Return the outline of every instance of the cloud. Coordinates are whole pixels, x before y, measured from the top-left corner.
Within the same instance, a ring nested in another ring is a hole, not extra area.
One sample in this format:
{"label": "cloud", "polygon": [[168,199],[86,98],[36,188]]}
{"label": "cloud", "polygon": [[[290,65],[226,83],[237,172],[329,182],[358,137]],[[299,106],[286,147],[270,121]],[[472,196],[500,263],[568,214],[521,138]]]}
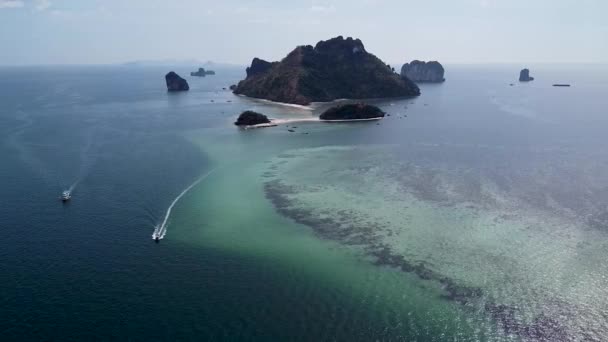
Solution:
{"label": "cloud", "polygon": [[55,10],[50,10],[49,12],[52,16],[61,17],[67,17],[72,15],[72,12],[64,10],[63,10],[53,9]]}
{"label": "cloud", "polygon": [[271,22],[269,19],[260,17],[254,17],[256,18],[252,18],[247,21],[250,24],[258,25],[262,25],[267,24]]}
{"label": "cloud", "polygon": [[50,0],[0,0],[0,9],[11,8],[21,8],[27,5],[28,7],[32,6],[35,10],[39,11],[43,11],[49,9],[52,4]]}
{"label": "cloud", "polygon": [[490,8],[495,6],[495,1],[493,0],[480,0],[479,5],[483,8]]}
{"label": "cloud", "polygon": [[19,8],[24,6],[24,2],[21,0],[0,0],[0,9],[9,8]]}
{"label": "cloud", "polygon": [[309,8],[310,11],[320,13],[330,13],[335,11],[335,7],[332,5],[327,6],[321,5],[314,5]]}
{"label": "cloud", "polygon": [[42,11],[48,9],[51,5],[51,4],[50,0],[37,0],[34,6],[35,9],[39,11]]}

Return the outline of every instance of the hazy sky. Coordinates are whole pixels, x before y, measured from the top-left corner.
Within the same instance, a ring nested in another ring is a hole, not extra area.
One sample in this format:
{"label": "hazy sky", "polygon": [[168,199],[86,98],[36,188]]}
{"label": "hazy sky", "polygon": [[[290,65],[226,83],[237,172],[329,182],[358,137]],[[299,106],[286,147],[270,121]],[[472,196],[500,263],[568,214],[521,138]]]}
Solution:
{"label": "hazy sky", "polygon": [[297,45],[314,44],[319,40],[339,35],[361,38],[368,50],[387,62],[400,63],[414,59],[436,59],[448,63],[511,63],[573,62],[608,63],[608,0],[345,0],[303,1],[273,0],[213,0],[0,0],[0,65],[25,64],[90,64],[120,63],[133,60],[168,59],[194,59],[247,64],[255,56],[271,60],[280,59]]}

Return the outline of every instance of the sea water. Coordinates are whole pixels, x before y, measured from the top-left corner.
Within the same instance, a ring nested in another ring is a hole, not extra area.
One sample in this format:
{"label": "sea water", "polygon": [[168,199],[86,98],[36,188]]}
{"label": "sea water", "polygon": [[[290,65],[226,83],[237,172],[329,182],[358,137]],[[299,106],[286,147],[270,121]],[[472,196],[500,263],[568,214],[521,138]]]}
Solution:
{"label": "sea water", "polygon": [[[535,82],[516,83],[518,66],[448,66],[445,84],[423,84],[418,98],[371,101],[391,115],[378,122],[324,123],[313,120],[327,105],[316,104],[309,108],[282,106],[235,96],[225,89],[243,77],[242,68],[218,70],[216,77],[189,78],[190,92],[166,93],[163,68],[110,66],[4,68],[0,70],[1,201],[0,214],[3,244],[0,254],[1,332],[4,340],[48,339],[53,340],[392,340],[417,341],[607,340],[608,274],[604,256],[608,250],[608,157],[606,149],[608,70],[604,67],[567,65],[534,67]],[[250,108],[282,121],[278,127],[242,131],[231,124],[238,114]],[[73,187],[73,200],[64,205],[57,199],[62,190]],[[162,226],[164,239],[156,245],[149,237]],[[573,84],[569,89],[550,87],[559,81]],[[189,70],[174,70],[186,76]]]}

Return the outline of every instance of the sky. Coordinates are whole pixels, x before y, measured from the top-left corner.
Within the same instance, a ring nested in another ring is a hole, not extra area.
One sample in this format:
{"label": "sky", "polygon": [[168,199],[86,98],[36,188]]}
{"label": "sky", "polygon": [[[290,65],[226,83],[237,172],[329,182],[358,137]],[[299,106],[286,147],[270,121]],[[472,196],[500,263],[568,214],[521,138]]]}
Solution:
{"label": "sky", "polygon": [[313,45],[319,41],[340,35],[360,38],[368,50],[388,63],[402,63],[415,59],[440,61],[444,63],[608,63],[608,0],[293,0],[0,0],[0,65],[75,64],[109,64],[140,60],[161,60],[166,59],[211,61],[246,65],[254,56],[269,60],[279,60],[298,45]]}

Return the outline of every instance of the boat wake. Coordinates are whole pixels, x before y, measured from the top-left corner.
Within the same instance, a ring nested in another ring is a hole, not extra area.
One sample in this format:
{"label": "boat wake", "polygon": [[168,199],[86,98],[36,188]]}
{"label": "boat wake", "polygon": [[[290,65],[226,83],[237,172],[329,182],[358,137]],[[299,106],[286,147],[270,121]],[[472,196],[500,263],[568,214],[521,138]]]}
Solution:
{"label": "boat wake", "polygon": [[[30,144],[26,137],[24,137],[25,133],[34,125],[34,121],[31,117],[29,113],[19,109],[16,113],[17,114],[16,118],[21,124],[14,128],[12,132],[8,134],[6,138],[7,144],[13,148],[18,154],[20,160],[32,170],[42,180],[50,184],[57,182],[57,174],[46,165],[32,149],[33,145]],[[46,144],[42,144],[37,147],[48,147]]]}
{"label": "boat wake", "polygon": [[[93,142],[97,132],[97,129],[93,129],[87,134],[86,138],[86,142],[85,146],[81,149],[80,154],[80,168],[76,180],[72,183],[68,189],[69,192],[73,192],[76,188],[82,179],[86,177],[96,160],[96,151],[100,146],[93,146]],[[93,148],[93,153],[90,152]]]}
{"label": "boat wake", "polygon": [[152,239],[156,240],[160,240],[164,238],[166,234],[167,230],[168,220],[170,216],[171,212],[173,208],[177,203],[185,194],[199,183],[210,175],[214,170],[211,170],[201,176],[186,188],[172,201],[167,210],[163,220],[160,224],[156,225],[154,231],[152,235]]}
{"label": "boat wake", "polygon": [[67,191],[71,192],[70,193],[74,191],[74,190],[77,186],[79,183],[81,179],[81,177],[79,177],[68,189]]}

